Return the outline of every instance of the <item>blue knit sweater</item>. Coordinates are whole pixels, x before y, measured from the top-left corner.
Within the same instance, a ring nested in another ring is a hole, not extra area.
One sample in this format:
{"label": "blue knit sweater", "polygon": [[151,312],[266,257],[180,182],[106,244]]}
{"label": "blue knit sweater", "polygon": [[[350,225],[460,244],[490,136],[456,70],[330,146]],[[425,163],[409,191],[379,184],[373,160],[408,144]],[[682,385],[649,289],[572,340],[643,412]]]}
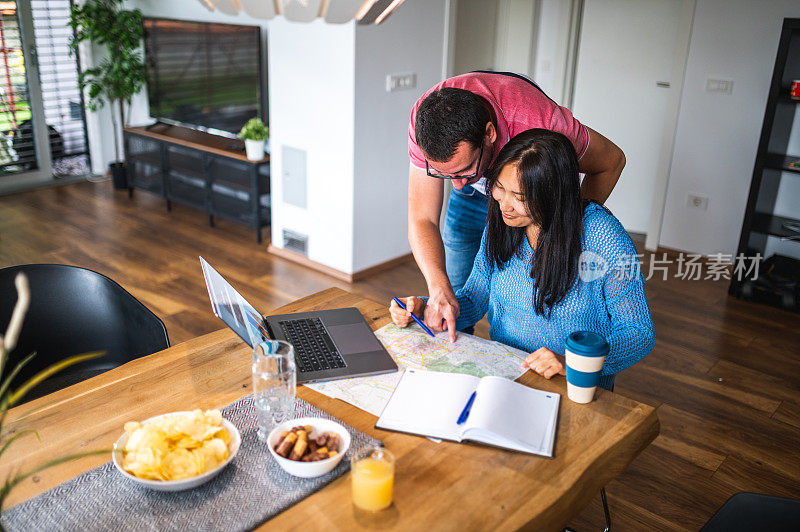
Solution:
{"label": "blue knit sweater", "polygon": [[619,221],[606,208],[591,202],[585,210],[583,221],[583,252],[579,266],[583,273],[562,301],[552,309],[550,318],[536,314],[534,307],[534,282],[530,275],[534,251],[525,238],[517,254],[500,270],[485,257],[486,231],[466,285],[455,294],[461,309],[456,325],[459,330],[474,325],[488,312],[491,339],[531,353],[543,346],[558,354],[564,355],[564,341],[571,332],[582,330],[597,332],[605,337],[611,346],[601,373],[601,386],[611,389],[615,374],[639,361],[653,349],[655,335],[644,292],[644,279],[639,267],[636,248]]}

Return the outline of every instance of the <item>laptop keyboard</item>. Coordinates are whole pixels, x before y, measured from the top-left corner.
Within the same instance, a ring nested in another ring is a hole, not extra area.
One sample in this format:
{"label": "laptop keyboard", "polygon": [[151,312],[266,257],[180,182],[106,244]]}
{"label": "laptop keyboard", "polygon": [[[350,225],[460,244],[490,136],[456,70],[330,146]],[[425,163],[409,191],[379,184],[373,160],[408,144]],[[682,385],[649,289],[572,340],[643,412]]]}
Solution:
{"label": "laptop keyboard", "polygon": [[293,345],[295,350],[295,360],[299,372],[307,372],[346,367],[345,363],[319,318],[288,320],[279,322],[287,341]]}

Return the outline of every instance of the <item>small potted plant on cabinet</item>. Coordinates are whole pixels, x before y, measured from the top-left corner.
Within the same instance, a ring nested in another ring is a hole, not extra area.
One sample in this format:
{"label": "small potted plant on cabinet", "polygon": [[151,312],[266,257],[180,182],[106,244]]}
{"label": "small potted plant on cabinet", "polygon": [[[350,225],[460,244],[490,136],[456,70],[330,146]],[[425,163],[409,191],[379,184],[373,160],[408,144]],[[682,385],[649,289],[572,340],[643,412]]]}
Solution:
{"label": "small potted plant on cabinet", "polygon": [[269,128],[257,117],[249,120],[242,128],[238,136],[245,141],[246,154],[247,158],[252,161],[258,161],[264,158],[265,152],[265,143],[269,136]]}

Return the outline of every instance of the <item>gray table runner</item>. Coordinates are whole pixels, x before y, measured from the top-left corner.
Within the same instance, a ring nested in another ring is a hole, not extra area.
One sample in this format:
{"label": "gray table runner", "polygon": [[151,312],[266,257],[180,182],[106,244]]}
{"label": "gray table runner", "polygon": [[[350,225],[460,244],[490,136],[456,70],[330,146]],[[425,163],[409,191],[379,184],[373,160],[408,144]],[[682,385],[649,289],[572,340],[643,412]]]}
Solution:
{"label": "gray table runner", "polygon": [[211,530],[246,530],[255,527],[320,489],[349,470],[352,452],[362,446],[380,444],[377,440],[343,423],[327,413],[298,398],[295,411],[296,417],[313,416],[336,420],[346,426],[352,436],[352,443],[345,457],[335,469],[324,476],[312,479],[301,479],[284,472],[270,454],[266,444],[259,441],[256,435],[255,410],[251,394],[222,409],[223,415],[239,429],[242,437],[241,447],[236,457],[216,478],[195,489],[181,492],[159,492],[147,489],[122,476],[110,461],[2,513],[3,525],[10,530]]}

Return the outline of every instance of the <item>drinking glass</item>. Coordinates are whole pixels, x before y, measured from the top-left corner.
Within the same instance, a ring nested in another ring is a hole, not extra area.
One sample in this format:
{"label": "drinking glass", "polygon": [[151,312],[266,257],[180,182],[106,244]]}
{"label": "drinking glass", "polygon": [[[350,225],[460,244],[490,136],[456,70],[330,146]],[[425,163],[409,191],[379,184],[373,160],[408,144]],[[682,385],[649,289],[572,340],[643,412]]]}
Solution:
{"label": "drinking glass", "polygon": [[263,340],[256,343],[253,350],[253,359],[252,366],[254,401],[256,410],[258,430],[257,435],[261,441],[266,442],[268,434],[278,424],[291,418],[294,412],[296,388],[296,373],[294,351],[293,345],[283,341],[268,340]]}
{"label": "drinking glass", "polygon": [[355,506],[368,512],[373,512],[385,509],[391,505],[393,497],[394,469],[394,455],[383,447],[367,446],[356,451],[351,460],[351,474],[352,498]]}

